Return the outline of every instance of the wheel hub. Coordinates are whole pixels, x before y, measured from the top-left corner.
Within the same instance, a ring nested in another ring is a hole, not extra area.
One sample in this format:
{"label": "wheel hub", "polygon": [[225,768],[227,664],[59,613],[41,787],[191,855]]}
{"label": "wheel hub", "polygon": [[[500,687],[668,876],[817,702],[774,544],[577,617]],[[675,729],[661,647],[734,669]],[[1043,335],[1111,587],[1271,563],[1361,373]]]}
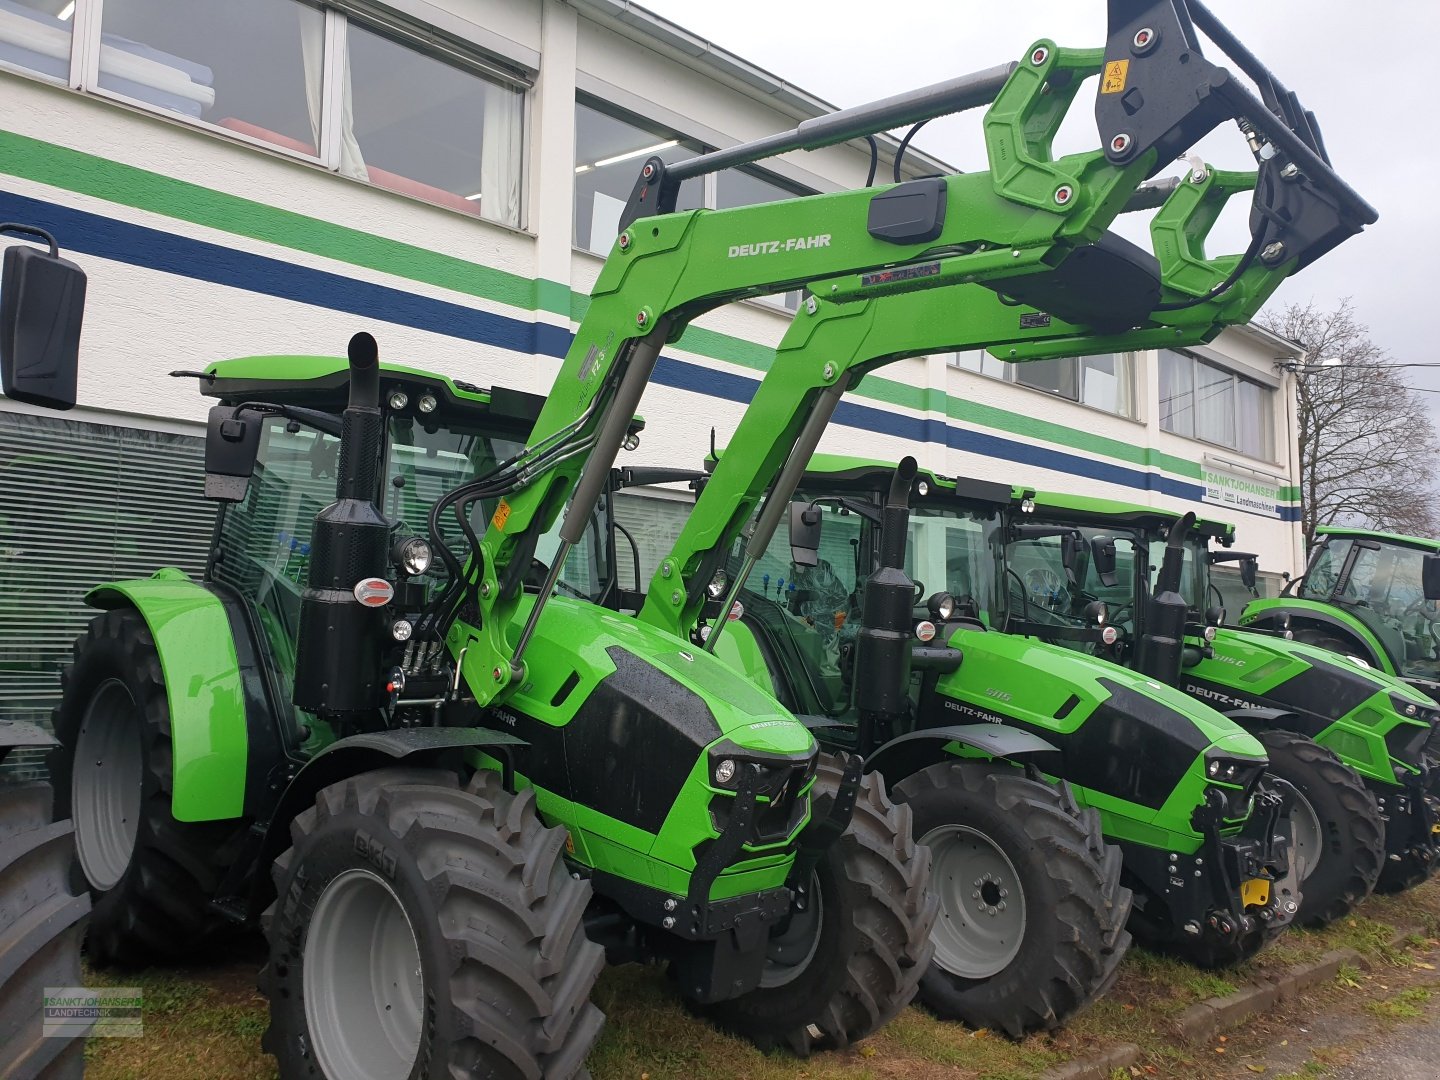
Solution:
{"label": "wheel hub", "polygon": [[398,1080],[409,1076],[420,1047],[424,996],[422,965],[416,936],[406,911],[390,884],[370,870],[357,868],[342,872],[323,889],[311,917],[304,943],[302,981],[305,1013],[316,1059],[326,1076],[351,1080]]}
{"label": "wheel hub", "polygon": [[808,966],[817,952],[824,918],[824,904],[817,877],[813,873],[808,883],[795,889],[795,899],[790,915],[773,930],[767,944],[765,960],[762,968],[760,985],[766,989],[785,985],[797,978]]}
{"label": "wheel hub", "polygon": [[77,856],[90,886],[98,892],[108,891],[118,884],[129,865],[138,833],[144,770],[144,726],[142,716],[127,686],[115,678],[102,683],[91,697],[76,737],[71,784],[71,810],[75,825]]}
{"label": "wheel hub", "polygon": [[936,948],[935,961],[948,973],[968,979],[989,978],[1004,970],[1017,956],[1025,933],[1026,909],[1023,889],[1013,863],[994,840],[970,826],[948,825],[931,830],[919,840],[931,848],[933,864],[932,879],[940,898],[941,912],[933,933]]}
{"label": "wheel hub", "polygon": [[1292,850],[1302,869],[1302,882],[1310,877],[1319,864],[1324,851],[1324,832],[1318,815],[1309,801],[1296,789],[1290,811],[1292,834]]}

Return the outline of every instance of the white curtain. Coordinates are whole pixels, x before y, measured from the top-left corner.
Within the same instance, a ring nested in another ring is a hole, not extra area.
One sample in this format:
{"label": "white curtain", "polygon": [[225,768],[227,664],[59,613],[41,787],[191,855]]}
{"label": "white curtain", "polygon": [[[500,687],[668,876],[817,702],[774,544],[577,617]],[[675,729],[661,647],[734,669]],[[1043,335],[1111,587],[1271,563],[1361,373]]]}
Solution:
{"label": "white curtain", "polygon": [[484,90],[484,125],[481,150],[481,210],[484,217],[512,227],[520,227],[521,96],[509,88],[487,83]]}
{"label": "white curtain", "polygon": [[[320,148],[324,107],[324,69],[327,19],[312,9],[297,4],[300,26],[308,111],[314,145]],[[339,173],[356,179],[368,181],[369,177],[353,127],[353,99],[348,60],[342,47],[336,63],[335,92],[341,95]]]}

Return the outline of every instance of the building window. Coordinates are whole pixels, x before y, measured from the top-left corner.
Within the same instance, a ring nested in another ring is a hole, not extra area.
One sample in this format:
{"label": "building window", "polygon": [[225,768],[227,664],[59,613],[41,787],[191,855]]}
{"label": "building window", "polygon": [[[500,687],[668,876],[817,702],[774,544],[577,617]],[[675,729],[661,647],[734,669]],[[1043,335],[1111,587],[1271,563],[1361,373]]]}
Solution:
{"label": "building window", "polygon": [[1132,368],[1129,354],[1106,354],[1035,361],[1007,362],[998,360],[984,351],[977,350],[949,355],[948,362],[954,367],[1025,386],[1126,418],[1134,416]]}
{"label": "building window", "polygon": [[1160,416],[1162,429],[1175,434],[1230,448],[1257,459],[1270,460],[1274,457],[1274,390],[1188,353],[1163,349],[1160,354]]}
{"label": "building window", "polygon": [[[646,157],[657,156],[668,164],[693,157],[704,150],[700,144],[634,118],[620,116],[581,101],[576,107],[574,246],[602,255],[609,253],[618,234],[620,217]],[[682,184],[676,209],[689,210],[703,206],[703,181],[698,179]]]}
{"label": "building window", "polygon": [[69,42],[76,4],[57,0],[0,0],[0,62],[59,78],[74,77],[86,89],[310,159],[344,175],[513,227],[522,225],[521,187],[523,85],[482,61],[415,44],[379,25],[368,27],[337,11],[306,0],[98,0],[79,9],[101,41],[95,69],[72,74]]}
{"label": "building window", "polygon": [[[574,220],[574,246],[601,256],[609,254],[619,230],[619,220],[646,158],[657,156],[668,165],[705,153],[711,147],[595,99],[580,99],[576,105]],[[709,179],[696,177],[681,184],[676,210],[739,208],[809,195],[816,192],[751,167],[724,169]],[[758,299],[793,311],[799,308],[801,290],[793,290],[782,295]]]}
{"label": "building window", "polygon": [[357,167],[377,185],[479,215],[514,228],[521,224],[520,160],[523,94],[516,90],[351,22],[347,29],[349,77],[341,92],[353,99],[342,106],[341,171],[353,175]]}
{"label": "building window", "polygon": [[158,110],[242,133],[314,157],[322,86],[325,15],[320,9],[294,0],[248,0],[243,5],[220,0],[105,0],[101,10],[101,43],[97,88]]}
{"label": "building window", "polygon": [[74,3],[69,0],[0,0],[0,66],[14,66],[63,82],[69,78]]}

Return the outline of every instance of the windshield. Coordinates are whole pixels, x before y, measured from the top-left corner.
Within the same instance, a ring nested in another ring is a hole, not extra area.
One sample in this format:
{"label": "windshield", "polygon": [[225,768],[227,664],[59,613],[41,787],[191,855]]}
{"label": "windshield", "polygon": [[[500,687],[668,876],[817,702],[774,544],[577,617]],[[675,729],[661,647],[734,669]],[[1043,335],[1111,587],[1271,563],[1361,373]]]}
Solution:
{"label": "windshield", "polygon": [[[256,467],[244,500],[226,506],[219,522],[210,578],[233,589],[252,603],[271,650],[288,701],[302,590],[307,583],[315,514],[334,500],[340,440],[307,427],[272,416],[264,422]],[[411,532],[428,538],[428,513],[435,499],[522,449],[522,441],[451,427],[428,432],[409,418],[391,417],[388,429],[388,450],[381,510]],[[598,600],[608,581],[604,521],[598,519],[568,557],[560,590]],[[446,514],[441,531],[462,559],[465,551],[455,516]],[[469,518],[478,535],[482,533],[495,506],[492,499],[474,505]],[[432,589],[444,583],[445,569],[438,556],[422,580]],[[556,550],[557,540],[547,536],[536,552],[540,560]]]}
{"label": "windshield", "polygon": [[[1205,539],[1190,537],[1183,544],[1184,558],[1178,592],[1185,601],[1188,608],[1197,613],[1203,613],[1209,605],[1207,594],[1209,581],[1208,546]],[[1149,578],[1147,585],[1149,592],[1153,595],[1167,547],[1167,534],[1161,533],[1152,537],[1149,542]]]}
{"label": "windshield", "polygon": [[[1098,599],[1106,605],[1107,620],[1132,634],[1135,608],[1137,542],[1133,535],[1097,528],[1055,524],[1056,534],[1039,536],[1010,535],[1006,544],[1006,585],[1003,596],[1007,619],[1030,624],[1028,631],[1044,637],[1043,626],[1080,628],[1090,624],[1084,609]],[[1103,580],[1092,554],[1092,542],[1098,539],[1114,541],[1117,565],[1110,583]],[[1084,651],[1092,651],[1095,643],[1072,638],[1056,638],[1057,642]],[[1043,528],[1048,524],[1027,515],[1020,527]],[[1061,528],[1079,536],[1080,542],[1067,544]],[[1072,552],[1067,566],[1067,545]]]}
{"label": "windshield", "polygon": [[949,592],[961,606],[971,604],[977,616],[988,625],[993,621],[999,569],[998,513],[991,511],[965,511],[928,506],[911,510],[906,559],[906,572],[916,583],[922,599],[939,591]]}
{"label": "windshield", "polygon": [[[382,512],[414,533],[428,538],[428,516],[433,503],[443,495],[519,453],[525,446],[523,439],[499,436],[482,430],[451,427],[428,430],[412,417],[392,417],[389,422],[389,448]],[[609,500],[602,499],[583,541],[571,550],[557,585],[562,593],[600,602],[609,584],[605,516]],[[460,525],[453,511],[441,517],[440,531],[448,545],[463,562],[467,548]],[[468,520],[477,537],[483,534],[499,500],[491,498],[471,503]],[[546,569],[560,544],[557,527],[539,541],[535,559]],[[444,582],[444,562],[437,557],[427,578],[433,584]],[[533,584],[543,580],[544,569],[536,566]]]}

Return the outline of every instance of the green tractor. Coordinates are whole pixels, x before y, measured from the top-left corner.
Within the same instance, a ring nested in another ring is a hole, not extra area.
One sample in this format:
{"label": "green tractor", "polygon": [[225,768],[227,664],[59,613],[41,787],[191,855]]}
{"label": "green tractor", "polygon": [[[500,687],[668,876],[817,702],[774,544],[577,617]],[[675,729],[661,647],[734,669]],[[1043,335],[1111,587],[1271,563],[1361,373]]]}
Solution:
{"label": "green tractor", "polygon": [[[84,1074],[84,1022],[75,1019],[47,1032],[46,994],[81,985],[80,946],[90,908],[89,895],[71,881],[75,833],[71,822],[56,812],[53,788],[31,765],[20,763],[55,746],[55,738],[35,725],[0,718],[0,1076],[60,1080],[76,1080]],[[50,250],[19,246],[6,247],[0,269],[0,387],[8,397],[44,408],[66,410],[76,405],[79,341],[87,277],[79,266],[61,257],[55,239],[41,228],[0,223],[0,233],[41,239]]]}
{"label": "green tractor", "polygon": [[[764,1046],[837,1046],[875,1030],[911,999],[933,953],[929,852],[858,756],[822,757],[809,730],[773,699],[689,637],[730,545],[782,464],[818,434],[859,369],[812,363],[796,370],[780,416],[758,395],[742,422],[750,454],[723,461],[713,483],[740,481],[738,498],[692,520],[689,554],[658,572],[638,619],[601,606],[583,569],[599,563],[596,515],[661,352],[698,314],[738,299],[804,287],[866,312],[873,297],[969,281],[991,283],[987,317],[1013,341],[1017,294],[1096,272],[1128,273],[1100,239],[1146,179],[1220,123],[1238,119],[1257,150],[1257,216],[1251,251],[1214,262],[1177,249],[1126,303],[1126,340],[1200,342],[1250,312],[1287,276],[1375,220],[1375,212],[1333,173],[1304,110],[1203,7],[1164,0],[1113,0],[1106,49],[1077,51],[1038,41],[1022,60],[672,165],[646,160],[590,303],[549,395],[528,412],[456,381],[380,364],[374,339],[356,334],[347,362],[258,359],[199,372],[201,389],[218,397],[207,435],[207,492],[226,503],[203,581],[172,571],[100,586],[89,597],[103,612],[77,644],[57,716],[56,786],[74,808],[81,864],[96,900],[90,942],[98,961],[132,962],[197,946],[219,925],[262,921],[269,943],[270,1048],[287,1076],[577,1075],[602,1019],[587,997],[604,959],[664,962],[695,1009]],[[795,149],[818,147],[986,104],[990,170],[722,211],[673,212],[683,180]],[[1049,144],[1080,84],[1110,64],[1134,92],[1096,98],[1102,149],[1053,160]],[[1088,322],[1041,319],[1025,300],[1024,338],[1038,351],[1097,333]],[[1197,26],[1266,82],[1263,101],[1200,55]],[[903,696],[904,673],[878,653],[865,671],[877,718]],[[1205,213],[1180,186],[1170,216],[1203,236]],[[789,473],[776,478],[764,517],[771,529],[789,502]],[[873,640],[895,640],[877,605]],[[515,416],[508,446],[489,426]]]}
{"label": "green tractor", "polygon": [[1354,658],[1374,669],[1404,680],[1436,701],[1440,701],[1440,565],[1440,541],[1338,526],[1319,526],[1305,573],[1288,583],[1279,597],[1250,601],[1239,619],[1242,625],[1259,629],[1290,630],[1296,639]]}
{"label": "green tractor", "polygon": [[1434,807],[1425,795],[1430,776],[1423,751],[1440,714],[1430,700],[1398,679],[1348,662],[1279,632],[1252,631],[1229,625],[1210,567],[1238,562],[1243,586],[1254,588],[1256,559],[1233,548],[1235,526],[1161,510],[1069,496],[1036,496],[1033,513],[1017,517],[1006,563],[1015,571],[1011,608],[1015,631],[1070,643],[1146,673],[1216,707],[1258,737],[1268,752],[1271,772],[1293,783],[1299,794],[1292,815],[1297,851],[1305,861],[1303,923],[1321,926],[1345,914],[1374,887],[1391,893],[1425,880],[1436,858]]}

